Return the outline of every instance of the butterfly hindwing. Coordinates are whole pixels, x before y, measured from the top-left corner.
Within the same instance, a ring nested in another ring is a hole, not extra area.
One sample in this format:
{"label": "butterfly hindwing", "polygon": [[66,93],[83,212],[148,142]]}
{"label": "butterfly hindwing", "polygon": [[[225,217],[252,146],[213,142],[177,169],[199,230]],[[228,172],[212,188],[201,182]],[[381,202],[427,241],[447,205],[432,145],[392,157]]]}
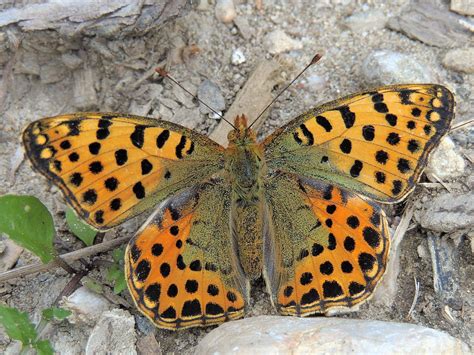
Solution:
{"label": "butterfly hindwing", "polygon": [[249,287],[238,262],[229,228],[230,196],[229,186],[217,183],[210,183],[186,192],[182,195],[167,202],[151,220],[149,224],[129,242],[125,258],[127,283],[133,299],[140,310],[159,327],[169,329],[181,329],[196,326],[207,326],[242,317],[248,297]]}
{"label": "butterfly hindwing", "polygon": [[427,156],[448,131],[454,115],[454,98],[450,91],[443,86],[431,84],[411,84],[380,87],[373,91],[361,93],[337,100],[316,108],[300,116],[267,138],[264,142],[267,164],[270,170],[277,170],[310,178],[324,180],[360,193],[382,202],[395,202],[401,200],[412,190],[426,164]]}
{"label": "butterfly hindwing", "polygon": [[208,178],[223,167],[223,148],[204,136],[175,124],[148,118],[110,113],[78,113],[47,118],[31,123],[23,132],[23,140],[27,155],[35,168],[47,177],[61,189],[70,204],[80,216],[97,229],[108,229],[136,215],[167,197],[196,184]]}
{"label": "butterfly hindwing", "polygon": [[269,211],[268,224],[268,232],[265,238],[265,247],[264,258],[265,266],[264,275],[274,304],[280,313],[286,315],[308,315],[316,313],[323,313],[335,307],[351,307],[365,300],[370,296],[385,270],[389,248],[389,233],[385,215],[379,206],[353,193],[326,183],[299,179],[293,176],[281,175],[270,180],[266,186],[266,196]]}

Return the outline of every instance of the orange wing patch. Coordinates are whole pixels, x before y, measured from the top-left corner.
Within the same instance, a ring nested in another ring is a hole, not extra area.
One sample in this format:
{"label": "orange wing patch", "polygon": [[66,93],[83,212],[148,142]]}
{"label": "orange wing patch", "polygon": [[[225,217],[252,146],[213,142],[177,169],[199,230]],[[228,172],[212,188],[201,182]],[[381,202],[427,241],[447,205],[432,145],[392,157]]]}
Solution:
{"label": "orange wing patch", "polygon": [[221,168],[220,147],[215,144],[204,146],[199,140],[208,139],[202,136],[198,139],[191,138],[188,130],[179,126],[150,119],[114,114],[85,113],[48,118],[31,123],[22,134],[27,153],[35,168],[45,175],[60,187],[69,202],[80,216],[97,229],[108,229],[136,215],[157,202],[180,190],[200,181]]}
{"label": "orange wing patch", "polygon": [[[217,231],[211,230],[216,237],[215,244],[219,249],[219,256],[210,254],[214,248],[204,249],[204,245],[212,242],[204,239],[206,234],[192,232],[193,227],[209,225],[210,219],[200,215],[202,206],[197,202],[200,198],[209,199],[198,194],[181,207],[166,206],[163,213],[154,218],[144,229],[135,236],[129,244],[126,253],[126,277],[131,294],[139,310],[159,327],[167,329],[182,329],[197,326],[208,326],[243,317],[246,293],[238,280],[241,272],[235,262],[231,268],[228,263],[235,259],[230,248],[230,240],[221,240]],[[228,228],[220,233],[228,236]]]}
{"label": "orange wing patch", "polygon": [[[283,190],[270,192],[272,201],[282,201],[282,205],[272,207],[273,239],[275,254],[267,256],[266,263],[267,281],[273,294],[275,304],[280,313],[286,315],[307,315],[325,312],[334,307],[351,307],[365,300],[372,294],[375,287],[385,271],[390,243],[388,225],[383,211],[376,205],[352,193],[324,183],[297,180],[291,177],[281,177],[276,186],[284,186]],[[274,267],[268,265],[273,262],[277,263]]]}
{"label": "orange wing patch", "polygon": [[279,131],[265,140],[269,167],[312,178],[317,178],[334,182],[384,202],[395,202],[401,200],[413,188],[426,164],[427,156],[449,129],[451,120],[454,116],[454,98],[446,88],[436,85],[414,85],[383,86],[375,91],[353,95],[321,106],[301,116]]}

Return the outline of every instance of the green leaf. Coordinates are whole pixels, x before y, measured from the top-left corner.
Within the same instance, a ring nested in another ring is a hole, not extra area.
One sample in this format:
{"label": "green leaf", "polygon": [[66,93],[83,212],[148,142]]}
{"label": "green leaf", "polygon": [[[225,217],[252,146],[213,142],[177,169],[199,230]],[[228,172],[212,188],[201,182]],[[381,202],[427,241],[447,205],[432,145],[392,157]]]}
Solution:
{"label": "green leaf", "polygon": [[123,270],[117,278],[116,277],[114,288],[114,293],[117,294],[121,293],[126,287],[126,282],[124,272],[123,274]]}
{"label": "green leaf", "polygon": [[90,278],[88,277],[84,277],[82,280],[82,284],[89,289],[94,292],[98,294],[102,294],[104,293],[102,285],[96,282]]}
{"label": "green leaf", "polygon": [[39,340],[33,344],[33,346],[37,351],[37,355],[54,355],[54,350],[52,346],[51,345],[49,340]]}
{"label": "green leaf", "polygon": [[94,241],[96,234],[97,236],[97,231],[77,217],[77,216],[71,208],[66,209],[66,220],[70,230],[75,235],[88,246],[92,246]]}
{"label": "green leaf", "polygon": [[43,309],[42,314],[43,318],[47,321],[51,321],[52,319],[61,320],[62,320],[68,317],[72,313],[68,310],[57,307],[51,307],[53,308]]}
{"label": "green leaf", "polygon": [[15,308],[11,308],[6,306],[0,305],[0,323],[4,328],[9,337],[13,339],[18,340],[25,346],[33,342],[37,338],[37,333],[34,325],[30,321],[26,312],[21,312]]}
{"label": "green leaf", "polygon": [[0,197],[0,232],[7,234],[10,238],[23,247],[40,257],[42,263],[49,263],[54,257],[53,240],[55,233],[53,220],[51,215],[47,209],[36,197],[30,196],[5,195]]}
{"label": "green leaf", "polygon": [[125,249],[124,247],[120,247],[115,249],[114,249],[112,253],[112,258],[113,256],[114,261],[118,263],[123,262],[125,254]]}
{"label": "green leaf", "polygon": [[107,276],[107,280],[110,281],[115,281],[120,275],[121,270],[120,269],[116,264],[114,264],[108,269]]}

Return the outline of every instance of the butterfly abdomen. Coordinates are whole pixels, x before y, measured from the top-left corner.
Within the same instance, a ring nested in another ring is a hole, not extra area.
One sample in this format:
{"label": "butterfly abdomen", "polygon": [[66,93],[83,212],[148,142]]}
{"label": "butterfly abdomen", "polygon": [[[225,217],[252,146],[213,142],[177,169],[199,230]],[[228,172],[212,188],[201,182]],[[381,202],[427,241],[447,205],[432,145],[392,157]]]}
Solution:
{"label": "butterfly abdomen", "polygon": [[254,135],[250,132],[242,130],[238,139],[230,141],[226,156],[226,168],[232,188],[231,226],[233,237],[237,245],[239,260],[246,276],[252,279],[257,279],[261,275],[263,264],[262,252],[263,244],[263,190],[262,179],[265,169],[263,154],[260,147],[256,144]]}

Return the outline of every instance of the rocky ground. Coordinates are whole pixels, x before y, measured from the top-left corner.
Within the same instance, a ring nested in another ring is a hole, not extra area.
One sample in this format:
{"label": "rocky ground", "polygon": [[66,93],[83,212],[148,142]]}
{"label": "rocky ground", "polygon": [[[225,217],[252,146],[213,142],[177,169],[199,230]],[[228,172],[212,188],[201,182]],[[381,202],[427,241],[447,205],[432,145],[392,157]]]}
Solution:
{"label": "rocky ground", "polygon": [[[189,90],[220,111],[227,111],[259,63],[272,59],[281,66],[274,81],[284,84],[318,52],[324,57],[277,100],[260,130],[262,137],[305,110],[343,95],[389,83],[437,82],[447,86],[456,94],[457,112],[453,131],[436,153],[421,184],[405,203],[386,207],[393,232],[404,214],[413,207],[413,216],[396,252],[392,253],[393,269],[378,294],[357,311],[344,317],[413,323],[444,331],[470,345],[474,346],[473,245],[474,205],[472,163],[474,158],[472,126],[458,126],[472,119],[474,110],[474,76],[473,9],[470,1],[367,1],[329,0],[315,1],[268,0],[260,1],[202,0],[196,4],[177,1],[154,22],[151,2],[107,2],[112,8],[91,6],[87,15],[74,8],[49,7],[48,2],[1,3],[0,8],[0,63],[2,70],[0,89],[0,194],[31,194],[40,198],[53,213],[58,233],[55,244],[61,254],[84,247],[67,229],[64,219],[65,206],[60,193],[24,163],[19,138],[22,127],[33,120],[62,113],[88,110],[115,111],[162,118],[210,134],[218,124],[215,118],[178,88],[154,73],[154,67],[164,66]],[[65,302],[72,309],[79,309],[71,321],[51,326],[45,333],[59,353],[80,353],[87,345],[89,351],[110,350],[107,338],[125,349],[136,340],[139,352],[192,353],[199,342],[212,329],[196,329],[173,333],[156,329],[133,308],[121,307],[81,288]],[[0,301],[29,313],[36,322],[42,309],[50,306],[69,280],[64,271],[54,270],[7,281],[0,285]],[[30,254],[19,250],[4,240],[0,257],[1,271],[38,261]],[[248,317],[274,314],[262,281],[253,286]],[[104,240],[131,235],[141,225],[144,216],[104,234]],[[97,260],[112,260],[108,252],[91,258],[98,266],[91,274],[104,281],[105,270]],[[15,346],[0,329],[0,350],[14,352]],[[125,291],[122,296],[131,303]]]}

